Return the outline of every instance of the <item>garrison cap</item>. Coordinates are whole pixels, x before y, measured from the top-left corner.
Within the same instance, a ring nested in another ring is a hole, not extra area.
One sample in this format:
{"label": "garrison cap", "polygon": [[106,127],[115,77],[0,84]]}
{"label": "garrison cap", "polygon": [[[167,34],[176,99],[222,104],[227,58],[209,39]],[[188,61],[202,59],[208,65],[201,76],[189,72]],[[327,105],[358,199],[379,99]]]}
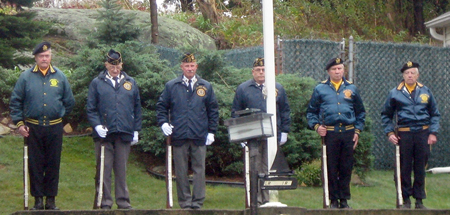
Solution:
{"label": "garrison cap", "polygon": [[189,63],[196,62],[195,56],[193,54],[189,53],[184,53],[186,54],[183,54],[181,61],[181,62],[185,63]]}
{"label": "garrison cap", "polygon": [[419,68],[420,66],[419,64],[411,61],[409,61],[405,63],[401,69],[402,74],[405,70],[412,68]]}
{"label": "garrison cap", "polygon": [[327,70],[331,67],[337,65],[342,64],[345,62],[340,58],[331,58],[327,63],[325,69],[326,70]]}
{"label": "garrison cap", "polygon": [[34,49],[32,53],[34,55],[44,52],[50,49],[51,48],[51,44],[48,42],[43,42],[39,44],[38,44]]}
{"label": "garrison cap", "polygon": [[120,52],[116,52],[115,50],[111,49],[110,50],[107,55],[106,57],[106,61],[111,64],[113,65],[117,65],[121,63],[122,63],[122,59],[121,54]]}
{"label": "garrison cap", "polygon": [[261,57],[257,58],[256,58],[253,64],[253,68],[254,67],[264,66],[264,58],[259,58]]}

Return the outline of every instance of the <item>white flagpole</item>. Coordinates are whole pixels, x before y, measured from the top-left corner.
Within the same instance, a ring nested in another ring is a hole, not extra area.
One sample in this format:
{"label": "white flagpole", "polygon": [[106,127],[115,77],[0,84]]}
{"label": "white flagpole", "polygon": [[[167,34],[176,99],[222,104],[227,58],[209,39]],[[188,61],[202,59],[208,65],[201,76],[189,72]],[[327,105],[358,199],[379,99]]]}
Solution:
{"label": "white flagpole", "polygon": [[[274,132],[274,136],[268,139],[268,148],[268,172],[269,172],[273,164],[277,151],[277,126],[276,124],[277,120],[276,111],[275,70],[274,38],[273,9],[273,4],[272,0],[262,0],[263,16],[263,24],[264,46],[265,79],[265,83],[268,93],[266,101],[267,103],[267,113],[273,114],[272,119],[272,125]],[[288,205],[278,202],[278,190],[273,190],[275,191],[270,190],[270,202],[263,206],[270,207],[283,207]]]}

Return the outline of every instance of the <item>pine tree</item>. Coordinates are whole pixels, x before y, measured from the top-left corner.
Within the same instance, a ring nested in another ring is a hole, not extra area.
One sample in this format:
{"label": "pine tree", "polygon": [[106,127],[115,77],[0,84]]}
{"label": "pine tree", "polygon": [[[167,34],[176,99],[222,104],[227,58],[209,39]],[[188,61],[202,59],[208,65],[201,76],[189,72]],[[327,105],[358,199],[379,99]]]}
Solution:
{"label": "pine tree", "polygon": [[99,40],[100,43],[109,44],[113,44],[122,43],[136,39],[137,39],[141,32],[139,28],[133,23],[136,18],[136,14],[129,15],[125,15],[121,10],[122,7],[117,0],[102,0],[100,4],[106,10],[98,10],[99,14],[97,27],[97,31],[94,37]]}
{"label": "pine tree", "polygon": [[25,57],[19,53],[32,50],[35,45],[42,41],[42,37],[46,35],[50,29],[50,25],[44,22],[32,20],[36,15],[35,13],[22,10],[22,6],[32,6],[34,0],[6,0],[4,4],[0,4],[0,66],[6,68],[13,68],[18,65],[25,65],[33,62],[33,59]]}

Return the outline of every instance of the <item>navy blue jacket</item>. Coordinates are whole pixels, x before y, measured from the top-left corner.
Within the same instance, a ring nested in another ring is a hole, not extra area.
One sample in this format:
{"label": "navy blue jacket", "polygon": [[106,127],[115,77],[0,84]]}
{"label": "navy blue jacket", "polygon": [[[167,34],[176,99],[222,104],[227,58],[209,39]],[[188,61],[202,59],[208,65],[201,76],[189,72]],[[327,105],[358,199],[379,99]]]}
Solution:
{"label": "navy blue jacket", "polygon": [[[266,101],[263,96],[261,89],[257,85],[254,79],[251,79],[239,85],[236,91],[232,107],[232,117],[236,117],[235,112],[240,110],[244,110],[247,108],[255,108],[259,109],[264,112],[267,112]],[[286,92],[282,85],[276,82],[276,101],[277,129],[278,139],[280,139],[281,132],[285,133],[289,133],[291,120],[290,117],[290,109],[287,97]]]}
{"label": "navy blue jacket", "polygon": [[197,82],[194,84],[192,92],[188,92],[188,88],[182,79],[184,75],[182,75],[164,84],[166,85],[156,105],[157,113],[157,121],[159,126],[161,126],[165,123],[168,123],[174,126],[172,136],[172,144],[176,146],[183,144],[186,139],[194,140],[196,145],[205,145],[207,134],[211,133],[215,134],[218,128],[219,114],[218,109],[219,109],[217,100],[211,84],[198,76],[196,76]]}
{"label": "navy blue jacket", "polygon": [[[88,119],[92,127],[94,128],[98,125],[106,125],[108,131],[108,135],[115,133],[119,133],[127,135],[125,141],[131,141],[133,137],[134,131],[140,131],[142,121],[141,102],[138,87],[134,79],[122,71],[121,73],[124,77],[119,84],[119,86],[115,88],[110,80],[106,78],[107,71],[103,71],[90,83],[87,101],[87,113]],[[94,139],[99,135],[95,132]]]}
{"label": "navy blue jacket", "polygon": [[413,100],[411,97],[405,86],[405,82],[401,82],[398,86],[390,91],[385,103],[383,111],[381,113],[382,122],[384,127],[384,132],[387,134],[394,132],[394,126],[393,118],[396,110],[398,113],[398,127],[410,127],[413,132],[415,129],[422,130],[422,126],[430,126],[429,129],[431,133],[437,134],[439,129],[439,123],[440,115],[436,101],[429,88],[418,82],[415,91],[415,97]]}
{"label": "navy blue jacket", "polygon": [[323,81],[315,87],[307,109],[307,115],[308,125],[310,129],[316,129],[318,126],[323,124],[329,126],[346,126],[353,125],[358,133],[363,130],[365,121],[365,109],[361,98],[355,85],[343,78],[343,81],[337,92],[329,79]]}
{"label": "navy blue jacket", "polygon": [[64,73],[57,68],[51,65],[45,77],[39,70],[37,64],[33,67],[23,72],[20,76],[13,90],[10,101],[11,117],[13,121],[18,127],[24,124],[24,120],[28,118],[35,120],[40,126],[48,126],[50,121],[60,118],[71,112],[74,106],[75,102],[70,85]]}

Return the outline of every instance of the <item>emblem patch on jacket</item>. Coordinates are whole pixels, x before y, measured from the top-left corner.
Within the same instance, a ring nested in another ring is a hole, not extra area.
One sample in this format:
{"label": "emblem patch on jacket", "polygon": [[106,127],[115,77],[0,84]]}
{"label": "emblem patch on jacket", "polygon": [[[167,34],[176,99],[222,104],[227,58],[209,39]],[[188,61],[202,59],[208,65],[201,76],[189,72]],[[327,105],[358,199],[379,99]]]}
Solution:
{"label": "emblem patch on jacket", "polygon": [[50,81],[50,86],[53,87],[58,87],[58,82],[60,82],[56,79],[50,79],[49,83]]}
{"label": "emblem patch on jacket", "polygon": [[348,89],[347,89],[343,91],[345,97],[343,98],[347,99],[351,99],[352,94],[352,90]]}
{"label": "emblem patch on jacket", "polygon": [[123,85],[123,86],[125,89],[130,91],[132,88],[132,83],[128,81],[126,81]]}
{"label": "emblem patch on jacket", "polygon": [[422,94],[419,96],[421,99],[421,103],[428,103],[429,95],[427,94]]}
{"label": "emblem patch on jacket", "polygon": [[202,86],[198,86],[196,89],[196,94],[201,97],[204,97],[206,95],[206,91],[207,91],[206,87]]}

